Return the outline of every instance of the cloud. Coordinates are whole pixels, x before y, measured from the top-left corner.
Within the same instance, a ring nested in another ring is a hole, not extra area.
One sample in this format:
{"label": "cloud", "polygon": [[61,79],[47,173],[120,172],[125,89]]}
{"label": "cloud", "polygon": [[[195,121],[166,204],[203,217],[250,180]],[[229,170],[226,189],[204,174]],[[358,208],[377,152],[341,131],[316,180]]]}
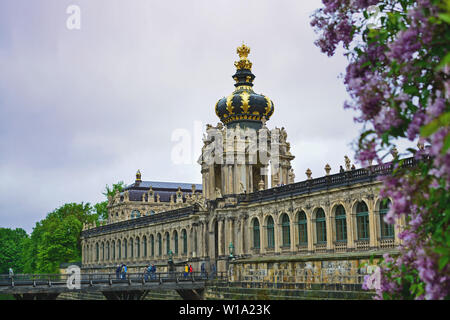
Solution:
{"label": "cloud", "polygon": [[[311,13],[321,5],[321,1],[277,1],[245,0],[238,3],[222,0],[133,1],[129,2],[115,0],[39,1],[7,0],[0,4],[0,137],[0,225],[7,227],[24,227],[29,233],[34,223],[65,202],[94,202],[103,200],[102,192],[105,186],[121,180],[131,184],[137,169],[141,170],[144,180],[156,180],[201,183],[200,167],[194,162],[189,165],[176,165],[171,162],[172,132],[180,128],[190,130],[193,139],[195,122],[216,124],[219,120],[213,111],[216,101],[233,91],[234,61],[238,59],[235,49],[244,41],[251,47],[250,58],[255,76],[255,91],[268,95],[275,102],[275,112],[267,126],[286,127],[295,158],[294,167],[299,181],[308,166],[316,177],[328,161],[333,168],[343,161],[343,156],[353,154],[348,145],[360,129],[352,122],[353,112],[343,110],[342,105],[347,96],[338,74],[344,72],[346,61],[340,55],[331,59],[320,53],[313,43],[316,37],[309,25]],[[81,30],[66,29],[66,8],[74,3],[81,8]]]}

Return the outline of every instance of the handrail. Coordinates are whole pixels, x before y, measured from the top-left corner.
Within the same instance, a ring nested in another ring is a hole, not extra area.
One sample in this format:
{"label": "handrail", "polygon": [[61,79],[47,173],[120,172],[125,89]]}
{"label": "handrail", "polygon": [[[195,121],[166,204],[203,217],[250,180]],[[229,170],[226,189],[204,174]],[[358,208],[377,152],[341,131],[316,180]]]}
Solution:
{"label": "handrail", "polygon": [[[295,194],[299,194],[308,193],[324,189],[328,189],[344,185],[348,185],[365,181],[374,181],[377,177],[390,174],[392,173],[394,165],[391,161],[383,164],[370,166],[365,168],[355,169],[353,170],[303,181],[254,192],[246,194],[240,194],[236,195],[237,204],[244,202],[250,202],[263,201],[269,198],[274,197],[278,198],[284,196],[289,196]],[[409,158],[401,159],[402,163],[401,167],[406,168],[415,167],[420,160],[416,160],[413,156]]]}
{"label": "handrail", "polygon": [[[166,282],[179,282],[188,281],[192,282],[213,280],[220,279],[227,279],[226,274],[222,273],[192,272],[186,273],[182,272],[174,271],[173,272],[135,273],[115,274],[117,273],[80,273],[80,279],[81,283],[87,283],[91,284],[102,283],[108,283],[111,285],[118,282],[137,283],[157,282],[161,283]],[[49,286],[64,283],[66,283],[69,278],[73,274],[16,274],[12,276],[8,274],[0,274],[0,286],[6,286],[31,285],[36,286],[45,284]]]}

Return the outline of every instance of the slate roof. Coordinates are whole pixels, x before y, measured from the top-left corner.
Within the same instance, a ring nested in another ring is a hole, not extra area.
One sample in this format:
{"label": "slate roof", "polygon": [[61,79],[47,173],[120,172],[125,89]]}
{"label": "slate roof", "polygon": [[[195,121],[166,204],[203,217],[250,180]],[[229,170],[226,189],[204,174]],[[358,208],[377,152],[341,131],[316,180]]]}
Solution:
{"label": "slate roof", "polygon": [[[161,202],[170,202],[170,197],[173,193],[175,201],[176,193],[180,186],[183,193],[183,201],[185,201],[185,193],[192,193],[192,184],[186,183],[170,182],[148,181],[139,181],[141,182],[136,182],[125,187],[123,191],[128,191],[130,201],[142,201],[142,195],[148,192],[151,186],[155,194],[155,201],[156,199],[156,194],[159,194]],[[202,193],[202,184],[195,184],[196,189],[196,193]]]}
{"label": "slate roof", "polygon": [[[150,189],[150,185],[154,190],[168,189],[166,190],[173,190],[177,191],[178,187],[181,187],[182,192],[187,192],[191,191],[192,187],[192,183],[167,182],[151,181],[143,181],[136,183],[136,182],[126,187],[125,190],[134,189],[139,189],[144,188],[148,190]],[[196,190],[202,190],[202,185],[200,184],[195,184]]]}

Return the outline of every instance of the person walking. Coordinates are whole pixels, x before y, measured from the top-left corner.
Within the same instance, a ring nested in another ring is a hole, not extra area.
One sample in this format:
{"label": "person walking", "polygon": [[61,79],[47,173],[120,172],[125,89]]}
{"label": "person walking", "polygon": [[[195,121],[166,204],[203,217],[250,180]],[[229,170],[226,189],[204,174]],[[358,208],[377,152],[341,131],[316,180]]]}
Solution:
{"label": "person walking", "polygon": [[202,277],[206,276],[205,264],[204,261],[201,265],[201,275]]}
{"label": "person walking", "polygon": [[192,275],[193,270],[192,265],[189,265],[189,273]]}
{"label": "person walking", "polygon": [[121,265],[117,265],[116,272],[116,279],[120,279]]}
{"label": "person walking", "polygon": [[189,267],[187,263],[185,264],[184,277],[187,278],[189,271]]}
{"label": "person walking", "polygon": [[150,275],[152,271],[152,267],[150,264],[146,269],[144,273],[145,273],[145,281],[149,281],[148,280],[149,273]]}
{"label": "person walking", "polygon": [[127,266],[124,264],[122,264],[121,273],[121,277],[122,279],[126,279]]}
{"label": "person walking", "polygon": [[9,278],[12,279],[14,275],[13,269],[10,267],[9,270]]}
{"label": "person walking", "polygon": [[153,263],[152,266],[152,279],[156,279],[156,267]]}

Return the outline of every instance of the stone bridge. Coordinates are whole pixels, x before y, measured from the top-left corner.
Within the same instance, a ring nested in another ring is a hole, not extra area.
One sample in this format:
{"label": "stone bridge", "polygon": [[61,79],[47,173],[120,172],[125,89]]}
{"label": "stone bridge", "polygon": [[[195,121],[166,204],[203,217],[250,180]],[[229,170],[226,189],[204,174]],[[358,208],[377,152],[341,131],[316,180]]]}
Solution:
{"label": "stone bridge", "polygon": [[175,290],[183,299],[190,300],[203,300],[205,288],[210,281],[217,280],[227,280],[226,274],[219,273],[214,275],[209,275],[206,273],[194,272],[186,274],[182,272],[161,272],[145,275],[141,273],[129,273],[125,275],[121,275],[101,273],[79,274],[78,276],[74,274],[21,274],[10,277],[7,275],[0,275],[0,294],[6,294],[13,295],[15,299],[22,300],[55,300],[59,294],[67,292],[100,292],[109,300],[140,300],[145,298],[149,291],[153,290],[157,291],[162,290]]}

